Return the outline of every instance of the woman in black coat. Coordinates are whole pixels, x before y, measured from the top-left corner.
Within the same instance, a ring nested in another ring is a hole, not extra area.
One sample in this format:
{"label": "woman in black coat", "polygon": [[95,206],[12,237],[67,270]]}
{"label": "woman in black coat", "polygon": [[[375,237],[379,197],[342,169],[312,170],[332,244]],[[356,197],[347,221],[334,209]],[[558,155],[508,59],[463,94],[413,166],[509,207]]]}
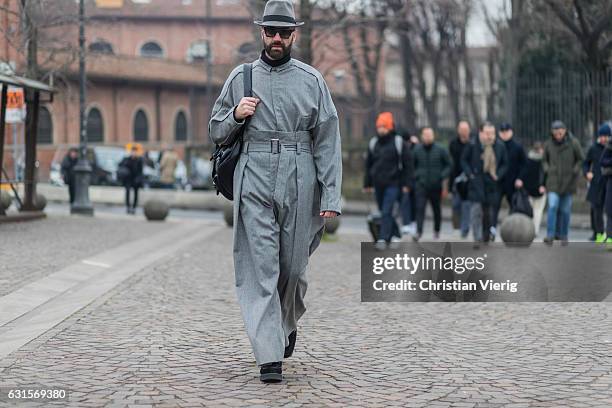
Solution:
{"label": "woman in black coat", "polygon": [[605,210],[607,218],[607,223],[606,230],[607,238],[605,242],[610,246],[609,249],[612,249],[612,138],[609,138],[609,141],[604,150],[600,160],[602,176],[606,181],[605,188]]}
{"label": "woman in black coat", "polygon": [[[125,200],[128,214],[135,214],[135,210],[138,202],[138,190],[142,187],[143,181],[143,160],[137,153],[137,149],[134,145],[132,148],[130,156],[124,158],[119,165],[118,172],[118,178],[123,184],[125,188]],[[132,204],[130,201],[130,193],[133,188],[134,192],[134,199]]]}
{"label": "woman in black coat", "polygon": [[601,175],[601,167],[600,160],[609,138],[612,134],[612,130],[608,124],[604,124],[599,128],[597,136],[594,143],[588,150],[583,166],[583,173],[589,184],[587,195],[587,200],[591,205],[592,222],[594,235],[592,239],[600,243],[605,239],[604,230],[604,210],[605,188],[605,180]]}

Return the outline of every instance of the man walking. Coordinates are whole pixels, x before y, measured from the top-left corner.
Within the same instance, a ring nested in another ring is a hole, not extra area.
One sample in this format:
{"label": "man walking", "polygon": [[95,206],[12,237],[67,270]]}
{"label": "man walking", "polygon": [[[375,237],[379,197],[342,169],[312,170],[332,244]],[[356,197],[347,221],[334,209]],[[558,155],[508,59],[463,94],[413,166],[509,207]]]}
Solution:
{"label": "man walking", "polygon": [[470,202],[467,197],[467,191],[462,191],[456,188],[454,182],[463,172],[461,165],[461,159],[464,149],[470,142],[470,135],[471,129],[468,121],[460,121],[457,127],[457,137],[450,142],[449,146],[449,150],[453,163],[450,178],[450,183],[452,191],[452,223],[455,230],[460,229],[461,238],[465,238],[469,235],[470,217]]}
{"label": "man walking", "polygon": [[505,123],[500,126],[500,138],[506,149],[508,161],[508,169],[503,179],[500,179],[500,194],[495,209],[495,213],[493,221],[493,229],[492,233],[495,235],[499,214],[504,196],[509,207],[512,211],[512,199],[517,188],[523,188],[523,182],[519,178],[520,173],[526,163],[526,155],[522,145],[515,140],[512,126],[508,123]]}
{"label": "man walking", "polygon": [[426,206],[428,201],[431,203],[434,217],[434,239],[439,239],[441,224],[441,198],[448,192],[447,183],[451,168],[450,158],[445,149],[435,143],[435,133],[431,127],[424,127],[421,132],[421,138],[422,144],[416,147],[414,151],[415,191],[416,196],[417,218],[417,233],[414,237],[415,242],[419,240],[423,233]]}
{"label": "man walking", "polygon": [[259,26],[264,49],[259,59],[252,63],[252,97],[244,97],[243,80],[243,65],[234,69],[227,80],[213,108],[209,129],[212,141],[217,144],[230,144],[249,116],[250,121],[243,138],[242,153],[234,174],[234,263],[237,294],[247,332],[263,382],[278,382],[282,380],[282,360],[292,355],[297,335],[297,320],[305,313],[304,298],[307,286],[305,274],[309,257],[319,244],[324,226],[324,219],[340,215],[341,175],[341,148],[337,113],[327,86],[321,74],[310,66],[291,58],[291,49],[297,38],[296,28],[304,23],[296,22],[292,3],[288,0],[271,0],[266,3],[262,20],[254,22]]}
{"label": "man walking", "polygon": [[[544,153],[543,165],[546,176],[546,189],[548,193],[547,236],[543,241],[552,246],[557,230],[559,231],[559,238],[563,245],[567,245],[570,221],[571,217],[572,197],[576,190],[576,185],[584,158],[582,149],[578,141],[568,133],[565,124],[560,121],[554,121],[551,126],[551,139],[546,142]],[[559,229],[556,228],[559,221]]]}
{"label": "man walking", "polygon": [[69,201],[71,205],[74,202],[75,198],[75,175],[74,168],[78,161],[78,155],[79,153],[77,148],[71,147],[66,155],[62,161],[61,166],[61,172],[64,182],[68,186],[69,194]]}
{"label": "man walking", "polygon": [[462,168],[469,180],[468,197],[471,202],[471,225],[475,243],[475,247],[479,247],[480,243],[490,241],[491,237],[490,227],[494,216],[495,206],[499,198],[499,187],[498,180],[502,179],[507,171],[507,155],[505,147],[502,143],[496,142],[495,127],[491,122],[485,122],[480,126],[478,140],[470,144],[465,148],[462,158]]}
{"label": "man walking", "polygon": [[612,134],[612,130],[608,124],[604,123],[600,127],[594,143],[588,150],[583,166],[583,173],[589,185],[587,195],[587,200],[591,205],[591,212],[593,224],[593,240],[600,243],[604,241],[606,237],[604,230],[604,220],[605,180],[602,176],[601,171],[601,158],[609,138]]}
{"label": "man walking", "polygon": [[378,238],[376,244],[377,248],[383,249],[392,241],[399,240],[400,234],[393,213],[394,207],[399,198],[401,193],[409,193],[412,175],[412,163],[409,149],[401,136],[397,135],[393,115],[389,112],[382,112],[378,117],[376,122],[377,136],[370,140],[366,162],[364,182],[364,192],[371,192],[373,188],[382,219]]}

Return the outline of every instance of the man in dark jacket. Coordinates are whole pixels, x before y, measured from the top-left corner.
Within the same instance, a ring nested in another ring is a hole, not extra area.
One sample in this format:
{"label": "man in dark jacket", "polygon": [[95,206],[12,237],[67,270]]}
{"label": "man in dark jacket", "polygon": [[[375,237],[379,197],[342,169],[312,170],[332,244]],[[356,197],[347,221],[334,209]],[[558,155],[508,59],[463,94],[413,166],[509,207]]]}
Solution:
{"label": "man in dark jacket", "polygon": [[78,161],[78,151],[76,147],[71,147],[68,152],[62,161],[61,166],[61,172],[63,179],[69,190],[69,196],[70,204],[74,203],[75,195],[75,177],[74,168]]}
{"label": "man in dark jacket", "polygon": [[609,250],[612,250],[612,138],[611,136],[602,154],[600,163],[601,167],[602,176],[605,180],[605,210],[607,219],[606,232],[607,237],[605,241]]}
{"label": "man in dark jacket", "polygon": [[396,134],[393,117],[390,112],[383,112],[378,117],[376,123],[378,137],[372,140],[369,147],[366,162],[364,186],[364,191],[371,192],[373,188],[382,219],[377,245],[380,248],[391,241],[399,231],[393,215],[393,208],[398,199],[401,192],[409,192],[412,178],[412,162],[409,151],[401,138]]}
{"label": "man in dark jacket", "polygon": [[557,222],[559,219],[559,238],[563,245],[567,245],[571,215],[572,197],[576,190],[576,184],[581,171],[584,155],[578,140],[569,134],[564,123],[556,120],[551,126],[552,136],[550,140],[546,142],[544,154],[543,165],[546,176],[546,189],[548,193],[547,236],[543,241],[551,246],[557,232]]}
{"label": "man in dark jacket", "polygon": [[522,183],[518,178],[521,170],[524,166],[526,161],[526,155],[522,146],[517,142],[513,136],[513,129],[510,123],[505,123],[500,126],[500,138],[506,148],[508,160],[508,170],[503,179],[500,179],[500,194],[498,202],[495,209],[495,214],[493,222],[493,228],[497,227],[499,213],[504,196],[510,208],[512,207],[512,198],[517,188],[522,187]]}
{"label": "man in dark jacket", "polygon": [[[120,162],[118,171],[120,174],[121,180],[125,188],[125,200],[128,214],[134,214],[138,203],[138,190],[142,187],[143,181],[143,159],[138,154],[138,150],[136,146],[133,145],[130,156],[126,157]],[[133,188],[134,192],[133,204],[130,199],[130,193]]]}
{"label": "man in dark jacket", "polygon": [[593,240],[600,243],[605,240],[604,227],[604,211],[605,189],[605,181],[601,175],[601,165],[600,160],[609,138],[612,134],[612,129],[606,122],[600,126],[594,143],[589,149],[582,167],[583,173],[589,185],[587,195],[587,200],[591,205],[591,211],[593,231],[594,235]]}
{"label": "man in dark jacket", "polygon": [[535,142],[531,147],[527,154],[527,159],[523,167],[517,180],[526,191],[529,197],[529,201],[533,210],[533,218],[536,237],[540,229],[543,212],[546,204],[545,175],[542,164],[544,149],[542,142]]}
{"label": "man in dark jacket", "polygon": [[435,136],[433,129],[429,127],[424,127],[421,132],[421,138],[422,144],[418,145],[414,150],[413,158],[415,179],[416,209],[417,219],[417,233],[414,237],[416,242],[422,236],[427,200],[431,203],[434,216],[434,239],[438,239],[441,226],[441,198],[449,191],[446,187],[451,168],[451,161],[446,150],[434,142]]}
{"label": "man in dark jacket", "polygon": [[452,169],[449,182],[452,188],[452,221],[454,229],[460,229],[461,237],[466,238],[469,232],[470,220],[470,203],[466,193],[454,188],[454,182],[463,172],[461,165],[461,159],[464,149],[470,142],[470,124],[466,121],[460,121],[457,127],[457,137],[450,142],[449,146],[449,150],[453,163]]}
{"label": "man in dark jacket", "polygon": [[471,202],[471,225],[476,246],[483,241],[488,242],[491,238],[490,229],[495,210],[495,206],[499,199],[499,180],[505,176],[508,167],[506,150],[503,143],[496,141],[496,130],[494,125],[488,121],[480,125],[478,140],[470,144],[465,148],[462,158],[462,168],[469,180],[468,198]]}

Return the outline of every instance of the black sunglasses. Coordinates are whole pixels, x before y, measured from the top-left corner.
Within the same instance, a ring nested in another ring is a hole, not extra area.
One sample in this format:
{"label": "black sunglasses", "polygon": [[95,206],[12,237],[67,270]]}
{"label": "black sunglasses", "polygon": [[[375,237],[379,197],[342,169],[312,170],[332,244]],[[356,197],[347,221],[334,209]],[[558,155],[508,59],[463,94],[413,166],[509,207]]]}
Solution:
{"label": "black sunglasses", "polygon": [[282,39],[288,39],[295,30],[293,29],[284,28],[272,27],[265,26],[264,29],[265,35],[268,37],[274,37],[278,33]]}

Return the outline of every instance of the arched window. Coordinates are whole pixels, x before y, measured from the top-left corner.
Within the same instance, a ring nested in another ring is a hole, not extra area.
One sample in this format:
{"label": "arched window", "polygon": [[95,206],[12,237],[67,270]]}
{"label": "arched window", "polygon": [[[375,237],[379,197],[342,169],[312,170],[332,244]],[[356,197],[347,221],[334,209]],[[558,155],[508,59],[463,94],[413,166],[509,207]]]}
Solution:
{"label": "arched window", "polygon": [[182,111],[177,113],[175,120],[175,141],[186,141],[188,136],[188,126],[186,114]]}
{"label": "arched window", "polygon": [[102,40],[97,40],[89,45],[89,51],[94,53],[107,54],[111,55],[114,54],[113,48],[111,44],[109,42]]}
{"label": "arched window", "polygon": [[150,41],[151,42],[147,42],[141,46],[140,51],[140,55],[144,57],[161,58],[163,57],[163,50],[160,45],[156,42]]}
{"label": "arched window", "polygon": [[148,134],[149,130],[148,119],[146,113],[142,110],[138,110],[134,118],[133,133],[133,137],[134,141],[140,141],[144,142],[148,141]]}
{"label": "arched window", "polygon": [[39,109],[38,125],[37,136],[37,143],[45,144],[49,144],[53,143],[53,128],[52,117],[50,111],[45,107],[41,106]]}
{"label": "arched window", "polygon": [[89,142],[104,142],[104,125],[102,116],[100,110],[97,108],[90,108],[87,118],[87,136]]}

